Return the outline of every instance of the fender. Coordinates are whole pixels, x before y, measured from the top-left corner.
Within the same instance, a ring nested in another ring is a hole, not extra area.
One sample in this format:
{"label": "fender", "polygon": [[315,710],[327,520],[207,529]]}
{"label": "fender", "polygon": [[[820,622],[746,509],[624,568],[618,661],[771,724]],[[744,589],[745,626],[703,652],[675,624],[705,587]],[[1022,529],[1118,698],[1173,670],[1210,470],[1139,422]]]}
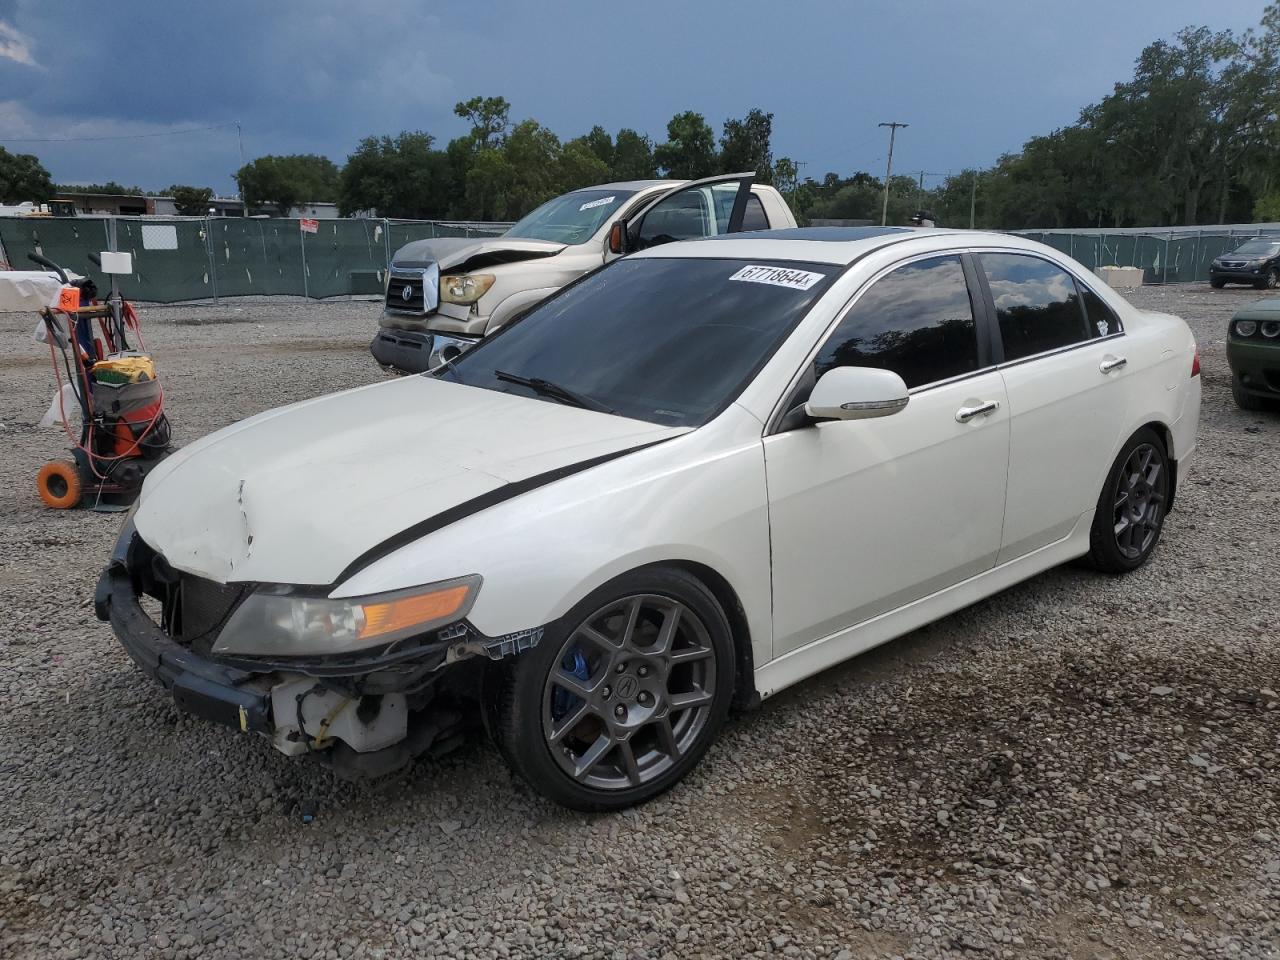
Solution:
{"label": "fender", "polygon": [[517,292],[509,296],[494,308],[491,314],[485,331],[486,335],[492,334],[521,313],[560,290],[561,286],[552,286]]}

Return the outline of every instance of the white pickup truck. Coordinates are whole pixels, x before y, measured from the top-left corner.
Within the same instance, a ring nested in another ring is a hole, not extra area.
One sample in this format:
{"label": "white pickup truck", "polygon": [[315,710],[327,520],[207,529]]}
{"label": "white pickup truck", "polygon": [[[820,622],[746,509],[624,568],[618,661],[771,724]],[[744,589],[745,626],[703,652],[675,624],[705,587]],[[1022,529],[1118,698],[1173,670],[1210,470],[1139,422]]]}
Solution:
{"label": "white pickup truck", "polygon": [[795,218],[778,191],[746,173],[689,181],[651,180],[606,184],[570,192],[541,205],[498,238],[433,238],[409,243],[395,252],[388,273],[383,317],[370,352],[383,367],[411,373],[424,371],[461,353],[569,283],[627,253],[662,243],[743,231],[796,227]]}

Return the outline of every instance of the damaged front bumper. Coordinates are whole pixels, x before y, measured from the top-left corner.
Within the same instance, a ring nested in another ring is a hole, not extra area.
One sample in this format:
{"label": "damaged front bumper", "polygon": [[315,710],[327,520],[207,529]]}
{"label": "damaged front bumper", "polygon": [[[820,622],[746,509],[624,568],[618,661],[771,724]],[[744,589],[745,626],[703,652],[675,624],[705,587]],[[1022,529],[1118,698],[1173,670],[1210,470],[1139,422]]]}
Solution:
{"label": "damaged front bumper", "polygon": [[128,524],[95,591],[95,613],[109,624],[132,660],[171,694],[179,709],[208,721],[269,737],[278,751],[290,755],[309,755],[332,765],[337,774],[351,778],[386,775],[405,766],[420,754],[440,752],[460,739],[463,714],[458,705],[478,683],[480,664],[525,650],[541,636],[540,629],[505,638],[483,638],[462,623],[421,640],[410,648],[368,656],[280,659],[215,657],[169,635],[144,609],[145,581],[155,557]]}

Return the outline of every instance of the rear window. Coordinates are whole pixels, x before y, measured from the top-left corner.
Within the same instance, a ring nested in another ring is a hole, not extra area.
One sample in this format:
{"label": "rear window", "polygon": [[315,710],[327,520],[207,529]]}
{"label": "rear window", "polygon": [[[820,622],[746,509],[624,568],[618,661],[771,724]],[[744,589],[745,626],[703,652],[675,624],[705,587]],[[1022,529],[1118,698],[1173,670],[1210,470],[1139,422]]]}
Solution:
{"label": "rear window", "polygon": [[1063,269],[1039,257],[1021,254],[981,253],[979,258],[988,280],[996,309],[1006,362],[1057,349],[1090,339],[1091,335],[1085,326],[1085,317],[1074,278]]}

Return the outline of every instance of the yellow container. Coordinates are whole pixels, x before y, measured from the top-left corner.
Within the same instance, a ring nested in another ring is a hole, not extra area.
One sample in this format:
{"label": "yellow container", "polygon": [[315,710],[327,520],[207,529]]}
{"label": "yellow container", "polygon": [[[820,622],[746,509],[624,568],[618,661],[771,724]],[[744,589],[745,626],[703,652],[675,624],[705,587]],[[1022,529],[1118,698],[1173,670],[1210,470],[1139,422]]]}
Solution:
{"label": "yellow container", "polygon": [[110,358],[96,363],[93,368],[94,380],[106,383],[138,383],[156,379],[155,365],[150,357],[141,355]]}

